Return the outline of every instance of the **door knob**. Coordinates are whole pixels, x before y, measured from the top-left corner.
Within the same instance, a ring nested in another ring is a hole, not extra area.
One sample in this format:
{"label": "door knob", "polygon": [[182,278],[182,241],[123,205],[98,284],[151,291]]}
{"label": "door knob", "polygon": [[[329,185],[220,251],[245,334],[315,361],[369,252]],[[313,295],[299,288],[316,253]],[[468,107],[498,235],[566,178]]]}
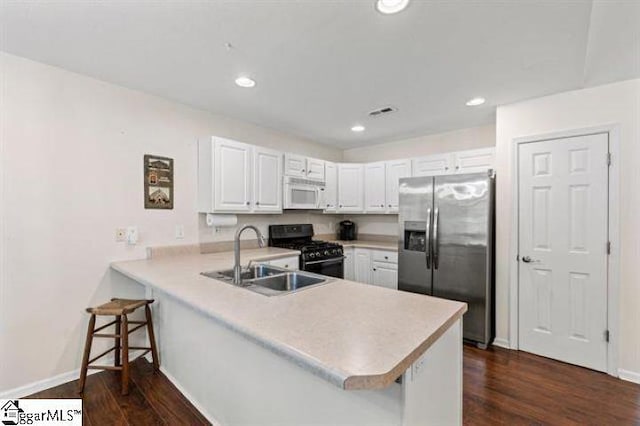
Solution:
{"label": "door knob", "polygon": [[529,256],[523,256],[522,259],[523,262],[526,263],[534,263],[539,262],[539,260],[535,260],[533,259]]}

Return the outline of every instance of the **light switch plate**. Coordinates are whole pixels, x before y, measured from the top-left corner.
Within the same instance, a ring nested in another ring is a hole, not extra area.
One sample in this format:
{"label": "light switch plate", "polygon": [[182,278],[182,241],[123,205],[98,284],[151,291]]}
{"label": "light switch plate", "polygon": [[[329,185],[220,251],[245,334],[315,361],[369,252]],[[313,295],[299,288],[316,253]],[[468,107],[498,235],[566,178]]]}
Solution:
{"label": "light switch plate", "polygon": [[184,225],[176,225],[175,230],[175,238],[178,239],[183,239],[185,236]]}
{"label": "light switch plate", "polygon": [[128,226],[126,230],[126,240],[127,244],[132,245],[133,245],[137,244],[138,240],[138,228],[135,226]]}

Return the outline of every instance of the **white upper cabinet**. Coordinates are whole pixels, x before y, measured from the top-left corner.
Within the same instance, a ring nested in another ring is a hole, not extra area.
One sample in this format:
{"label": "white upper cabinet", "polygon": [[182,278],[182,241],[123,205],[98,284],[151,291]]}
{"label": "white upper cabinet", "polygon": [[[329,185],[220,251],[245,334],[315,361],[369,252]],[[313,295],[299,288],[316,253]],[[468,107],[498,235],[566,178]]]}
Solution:
{"label": "white upper cabinet", "polygon": [[323,181],[325,180],[325,161],[312,158],[307,158],[306,178],[311,179]]}
{"label": "white upper cabinet", "polygon": [[385,194],[386,184],[385,185],[386,173],[385,162],[377,162],[364,165],[364,172],[365,212],[385,212],[386,200]]}
{"label": "white upper cabinet", "polygon": [[247,144],[223,139],[216,139],[214,149],[214,210],[219,211],[226,211],[249,212],[252,208],[252,196],[251,192],[252,180],[252,164],[251,160],[252,146]]}
{"label": "white upper cabinet", "polygon": [[495,168],[495,148],[486,148],[448,153],[429,156],[413,159],[413,176],[431,176],[462,173],[469,173],[482,172]]}
{"label": "white upper cabinet", "polygon": [[282,211],[282,167],[283,157],[281,152],[271,150],[259,147],[255,147],[253,156],[254,162],[253,172],[254,178],[254,199],[253,209],[257,212],[278,212]]}
{"label": "white upper cabinet", "polygon": [[337,200],[338,182],[337,167],[335,163],[325,162],[325,186],[322,205],[326,213],[336,213],[338,204]]}
{"label": "white upper cabinet", "polygon": [[338,164],[338,212],[362,212],[364,209],[363,164]]}
{"label": "white upper cabinet", "polygon": [[285,175],[290,176],[316,180],[325,180],[325,161],[289,153],[284,153],[284,159]]}
{"label": "white upper cabinet", "polygon": [[388,213],[393,213],[398,212],[399,202],[399,179],[412,176],[412,167],[411,160],[395,160],[386,162],[386,208]]}
{"label": "white upper cabinet", "polygon": [[453,172],[454,164],[453,154],[448,153],[446,154],[442,154],[434,155],[413,159],[412,162],[413,176],[431,176],[449,174]]}
{"label": "white upper cabinet", "polygon": [[485,149],[480,149],[464,151],[454,153],[455,159],[455,173],[471,173],[487,171],[487,170],[495,168],[495,148],[483,148]]}
{"label": "white upper cabinet", "polygon": [[216,137],[201,140],[198,144],[198,211],[206,213],[278,213],[282,211],[282,153],[243,143]]}
{"label": "white upper cabinet", "polygon": [[284,158],[285,176],[291,176],[305,178],[306,176],[306,157],[289,153],[285,153]]}

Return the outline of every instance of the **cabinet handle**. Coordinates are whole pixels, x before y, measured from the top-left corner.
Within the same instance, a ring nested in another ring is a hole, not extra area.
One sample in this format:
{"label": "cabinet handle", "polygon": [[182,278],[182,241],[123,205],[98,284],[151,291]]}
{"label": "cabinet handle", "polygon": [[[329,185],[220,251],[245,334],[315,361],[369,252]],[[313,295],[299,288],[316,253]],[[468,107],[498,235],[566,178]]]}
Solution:
{"label": "cabinet handle", "polygon": [[254,204],[259,205],[260,205],[259,201]]}
{"label": "cabinet handle", "polygon": [[459,166],[454,167],[456,168],[457,171],[460,167],[461,166]]}
{"label": "cabinet handle", "polygon": [[393,206],[390,204],[387,206],[390,208]]}
{"label": "cabinet handle", "polygon": [[248,202],[247,200],[246,205],[249,206],[250,204],[249,200]]}
{"label": "cabinet handle", "polygon": [[304,173],[305,171],[305,169],[302,169],[301,172]]}
{"label": "cabinet handle", "polygon": [[384,256],[385,260],[388,260],[388,256]]}
{"label": "cabinet handle", "polygon": [[326,207],[330,207],[330,204],[327,204]]}
{"label": "cabinet handle", "polygon": [[377,269],[375,268],[373,268],[373,271],[377,271]]}
{"label": "cabinet handle", "polygon": [[447,166],[446,165],[445,170],[449,170],[449,167]]}

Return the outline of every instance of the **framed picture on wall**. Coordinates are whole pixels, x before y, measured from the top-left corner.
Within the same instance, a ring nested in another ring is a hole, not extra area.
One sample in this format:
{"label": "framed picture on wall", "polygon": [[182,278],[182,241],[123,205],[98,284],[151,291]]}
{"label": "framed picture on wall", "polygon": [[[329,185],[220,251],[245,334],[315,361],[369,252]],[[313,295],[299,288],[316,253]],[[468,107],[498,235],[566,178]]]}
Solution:
{"label": "framed picture on wall", "polygon": [[173,209],[174,192],[173,171],[173,159],[149,154],[144,155],[144,205],[146,209]]}

